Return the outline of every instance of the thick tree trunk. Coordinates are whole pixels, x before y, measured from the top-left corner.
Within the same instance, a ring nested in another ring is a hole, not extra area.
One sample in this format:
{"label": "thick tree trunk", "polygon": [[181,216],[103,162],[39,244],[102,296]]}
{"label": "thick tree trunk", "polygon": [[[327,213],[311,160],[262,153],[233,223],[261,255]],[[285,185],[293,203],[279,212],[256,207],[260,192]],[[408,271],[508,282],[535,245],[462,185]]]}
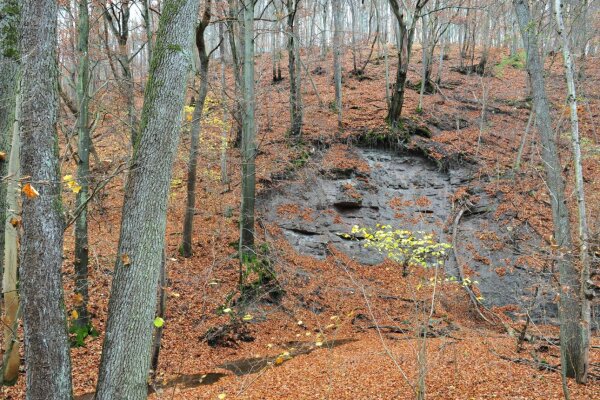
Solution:
{"label": "thick tree trunk", "polygon": [[77,51],[79,58],[77,88],[76,88],[79,113],[77,117],[78,149],[77,182],[80,187],[77,197],[77,206],[80,212],[75,223],[75,289],[77,300],[75,306],[78,315],[74,322],[76,329],[89,329],[90,319],[87,308],[88,300],[88,269],[89,253],[88,234],[87,205],[89,193],[89,161],[91,142],[89,128],[89,85],[90,79],[89,56],[89,19],[88,0],[79,0],[79,18],[77,26],[78,38]]}
{"label": "thick tree trunk", "polygon": [[579,347],[580,352],[573,361],[572,370],[565,369],[566,376],[574,376],[578,383],[587,383],[589,365],[589,352],[591,329],[591,296],[587,287],[590,276],[590,262],[588,254],[589,248],[589,236],[585,198],[582,161],[577,106],[577,96],[575,84],[573,64],[568,34],[565,29],[562,15],[563,5],[562,0],[554,0],[555,12],[559,37],[562,38],[563,56],[568,93],[567,99],[570,109],[572,146],[575,177],[575,183],[578,212],[579,251],[581,267],[581,291],[580,295],[581,305]]}
{"label": "thick tree trunk", "polygon": [[255,107],[254,84],[254,4],[252,0],[244,0],[243,8],[244,35],[243,82],[243,103],[244,101],[242,144],[242,191],[240,221],[240,234],[239,253],[241,261],[254,255],[254,217],[255,195],[255,160],[256,154],[255,133]]}
{"label": "thick tree trunk", "polygon": [[536,117],[542,143],[542,156],[546,170],[547,184],[550,195],[553,219],[554,239],[557,245],[556,256],[556,262],[559,270],[560,296],[559,308],[561,357],[562,369],[567,376],[572,377],[585,373],[578,368],[584,364],[583,359],[586,353],[582,340],[581,302],[579,298],[580,292],[580,277],[572,257],[572,243],[569,213],[565,196],[565,185],[562,173],[556,141],[552,126],[549,103],[546,92],[544,78],[544,71],[540,56],[536,32],[532,32],[531,28],[534,24],[530,14],[529,5],[526,0],[513,0],[514,6],[522,36],[526,45],[527,55],[527,67],[530,77]]}
{"label": "thick tree trunk", "polygon": [[142,115],[139,145],[134,150],[132,165],[126,187],[118,252],[114,275],[96,398],[100,400],[126,399],[130,400],[145,399],[147,394],[147,381],[150,364],[153,325],[156,303],[156,292],[165,240],[167,201],[172,173],[172,165],[178,144],[181,125],[186,83],[191,61],[189,55],[199,4],[197,0],[171,0],[166,2],[160,19]]}
{"label": "thick tree trunk", "polygon": [[22,192],[22,219],[23,233],[20,252],[20,284],[23,316],[26,375],[26,399],[52,399],[63,400],[72,398],[71,369],[61,273],[64,223],[62,208],[56,127],[59,103],[57,88],[58,71],[56,54],[57,42],[57,17],[58,9],[56,0],[22,0],[21,4],[20,53],[27,58],[27,62],[22,64],[21,102],[19,127],[21,147],[20,151],[21,171],[26,180],[20,183],[32,190]]}
{"label": "thick tree trunk", "polygon": [[209,58],[206,48],[204,33],[210,22],[211,14],[211,0],[205,1],[205,9],[202,20],[196,29],[195,39],[197,49],[199,54],[200,76],[200,82],[198,99],[193,113],[190,139],[190,147],[188,164],[187,185],[187,199],[184,220],[181,254],[185,257],[191,257],[192,253],[193,219],[196,209],[195,199],[198,155],[201,125],[201,121],[204,105],[208,91],[208,76]]}

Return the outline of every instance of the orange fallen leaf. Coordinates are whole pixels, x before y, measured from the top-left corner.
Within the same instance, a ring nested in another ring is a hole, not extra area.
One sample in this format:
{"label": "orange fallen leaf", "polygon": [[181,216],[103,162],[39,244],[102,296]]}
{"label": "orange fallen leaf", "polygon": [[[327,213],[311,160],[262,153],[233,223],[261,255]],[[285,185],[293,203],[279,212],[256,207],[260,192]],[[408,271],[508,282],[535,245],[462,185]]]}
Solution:
{"label": "orange fallen leaf", "polygon": [[22,191],[25,195],[27,197],[30,199],[32,199],[39,196],[39,193],[31,184],[27,183],[22,187]]}

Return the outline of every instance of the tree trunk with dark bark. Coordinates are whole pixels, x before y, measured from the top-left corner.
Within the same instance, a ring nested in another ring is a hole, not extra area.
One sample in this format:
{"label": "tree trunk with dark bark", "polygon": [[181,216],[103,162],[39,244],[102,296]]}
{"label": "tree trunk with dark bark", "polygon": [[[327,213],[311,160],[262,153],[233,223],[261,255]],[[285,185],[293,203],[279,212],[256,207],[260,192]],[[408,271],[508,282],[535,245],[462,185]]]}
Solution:
{"label": "tree trunk with dark bark", "polygon": [[196,30],[195,39],[199,57],[199,74],[200,82],[198,99],[195,106],[192,118],[192,123],[190,139],[190,145],[187,180],[187,196],[186,209],[184,219],[183,233],[181,249],[181,255],[185,257],[191,257],[192,253],[193,219],[196,209],[195,199],[197,172],[197,168],[199,145],[199,141],[204,104],[208,93],[208,78],[209,56],[206,49],[204,33],[210,22],[211,14],[211,0],[205,1],[205,8],[202,19]]}
{"label": "tree trunk with dark bark", "polygon": [[303,110],[301,92],[301,64],[299,46],[299,39],[296,27],[295,19],[300,0],[287,0],[286,4],[288,15],[287,19],[288,41],[288,70],[290,78],[290,114],[291,120],[290,135],[297,143],[300,139],[303,121]]}
{"label": "tree trunk with dark bark", "polygon": [[416,25],[416,21],[420,18],[420,13],[422,9],[428,2],[428,0],[417,0],[412,11],[408,18],[409,13],[406,9],[406,16],[401,10],[399,0],[388,0],[398,24],[399,34],[398,65],[396,75],[396,82],[394,83],[388,113],[386,120],[394,129],[399,128],[401,124],[401,117],[405,94],[407,76],[415,29]]}
{"label": "tree trunk with dark bark", "polygon": [[546,172],[547,187],[550,193],[553,222],[554,240],[556,244],[555,256],[559,271],[560,296],[559,307],[560,329],[561,363],[563,372],[569,377],[577,377],[586,373],[581,368],[586,351],[583,341],[584,334],[581,318],[581,303],[579,297],[581,285],[579,274],[573,259],[573,252],[570,217],[565,194],[565,184],[562,172],[555,135],[552,126],[549,101],[546,93],[544,77],[544,70],[540,55],[536,32],[531,27],[535,25],[531,16],[528,2],[524,0],[512,0],[527,52],[527,68],[531,81],[531,88],[537,121],[538,130],[541,136],[542,156]]}
{"label": "tree trunk with dark bark", "polygon": [[21,145],[20,154],[22,176],[27,178],[22,181],[22,223],[23,231],[20,253],[20,285],[23,317],[26,376],[26,399],[50,399],[63,400],[72,398],[71,367],[61,271],[63,251],[63,234],[65,226],[61,197],[61,181],[58,158],[58,141],[56,128],[59,103],[57,87],[58,71],[56,54],[57,42],[57,18],[58,8],[56,0],[22,0],[21,4],[20,53],[27,61],[22,66],[21,102],[19,128]]}
{"label": "tree trunk with dark bark", "polygon": [[89,192],[89,161],[91,142],[89,126],[89,85],[90,79],[89,56],[89,19],[88,0],[79,0],[79,17],[77,25],[78,42],[77,51],[79,58],[77,88],[76,87],[78,107],[77,125],[78,143],[77,185],[79,189],[76,200],[79,214],[75,223],[75,286],[76,300],[75,309],[77,313],[77,317],[73,323],[75,328],[79,330],[89,330],[90,318],[87,308],[88,300],[88,270],[89,254],[87,208]]}

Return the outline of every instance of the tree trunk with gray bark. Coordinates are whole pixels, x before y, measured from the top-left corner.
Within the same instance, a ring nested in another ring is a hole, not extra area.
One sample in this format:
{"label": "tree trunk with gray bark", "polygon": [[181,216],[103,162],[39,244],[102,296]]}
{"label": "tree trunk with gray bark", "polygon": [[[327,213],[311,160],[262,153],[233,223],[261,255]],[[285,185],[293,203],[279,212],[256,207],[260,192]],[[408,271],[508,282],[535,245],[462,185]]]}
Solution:
{"label": "tree trunk with gray bark", "polygon": [[531,81],[531,87],[538,129],[541,137],[542,151],[542,157],[546,171],[546,181],[550,196],[553,219],[553,226],[555,246],[555,261],[559,270],[560,297],[559,304],[561,359],[563,372],[570,377],[575,377],[585,372],[579,369],[583,364],[582,359],[586,353],[582,342],[581,303],[579,298],[581,286],[579,272],[575,266],[572,254],[573,248],[570,227],[570,217],[565,195],[565,185],[554,132],[552,126],[549,101],[546,93],[544,77],[544,70],[540,55],[537,35],[534,28],[535,24],[531,16],[528,2],[524,0],[513,0],[513,4],[527,52],[527,68]]}
{"label": "tree trunk with gray bark", "polygon": [[147,395],[147,381],[150,365],[157,287],[165,240],[167,203],[172,174],[172,167],[179,139],[187,78],[191,61],[190,53],[199,4],[198,0],[171,0],[165,2],[158,29],[149,78],[146,88],[140,128],[141,135],[133,154],[132,165],[126,186],[117,259],[115,268],[96,396],[97,400],[127,399],[132,400],[145,399]]}
{"label": "tree trunk with gray bark", "polygon": [[242,195],[241,202],[239,255],[242,263],[248,258],[254,257],[254,224],[255,190],[255,159],[256,155],[255,130],[255,105],[254,86],[255,82],[254,59],[254,2],[250,0],[245,0],[243,5],[243,40],[244,46],[243,69],[243,116],[241,150],[242,162]]}
{"label": "tree trunk with gray bark", "polygon": [[588,254],[589,248],[589,234],[587,222],[587,216],[584,187],[582,159],[577,108],[578,104],[575,83],[575,75],[568,34],[565,29],[562,11],[564,7],[561,0],[555,0],[555,14],[557,22],[558,36],[562,39],[563,55],[568,94],[567,101],[570,109],[572,150],[575,175],[575,193],[577,201],[578,217],[579,251],[581,268],[580,277],[581,284],[580,293],[581,308],[580,315],[580,335],[577,339],[579,352],[573,360],[572,369],[563,369],[567,376],[575,376],[577,383],[587,383],[589,367],[589,351],[591,331],[591,301],[593,292],[587,287],[590,279],[590,262]]}
{"label": "tree trunk with gray bark", "polygon": [[58,9],[56,0],[22,0],[21,5],[20,42],[20,56],[26,61],[22,63],[22,75],[19,129],[21,146],[20,155],[22,177],[28,177],[20,183],[30,190],[22,190],[22,223],[23,231],[20,253],[20,285],[23,317],[26,376],[26,399],[72,399],[71,368],[61,272],[63,250],[63,235],[65,224],[61,198],[61,180],[58,158],[57,122],[59,103],[57,87],[58,79],[58,69],[56,53],[57,43],[57,17]]}

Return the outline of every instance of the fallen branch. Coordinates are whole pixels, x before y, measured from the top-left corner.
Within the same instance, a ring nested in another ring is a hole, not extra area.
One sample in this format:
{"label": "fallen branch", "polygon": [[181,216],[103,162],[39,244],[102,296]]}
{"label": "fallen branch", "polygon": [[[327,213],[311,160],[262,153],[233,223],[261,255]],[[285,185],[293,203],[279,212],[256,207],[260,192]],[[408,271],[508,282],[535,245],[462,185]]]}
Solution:
{"label": "fallen branch", "polygon": [[477,297],[469,285],[464,285],[463,283],[464,275],[462,265],[457,250],[457,237],[458,225],[463,215],[466,210],[466,206],[462,205],[457,213],[453,223],[452,236],[452,250],[455,260],[457,264],[457,268],[459,275],[459,282],[468,294],[471,301],[480,317],[487,322],[493,325],[496,325],[494,323],[484,316],[480,308],[484,308],[485,310],[489,312],[477,299]]}

